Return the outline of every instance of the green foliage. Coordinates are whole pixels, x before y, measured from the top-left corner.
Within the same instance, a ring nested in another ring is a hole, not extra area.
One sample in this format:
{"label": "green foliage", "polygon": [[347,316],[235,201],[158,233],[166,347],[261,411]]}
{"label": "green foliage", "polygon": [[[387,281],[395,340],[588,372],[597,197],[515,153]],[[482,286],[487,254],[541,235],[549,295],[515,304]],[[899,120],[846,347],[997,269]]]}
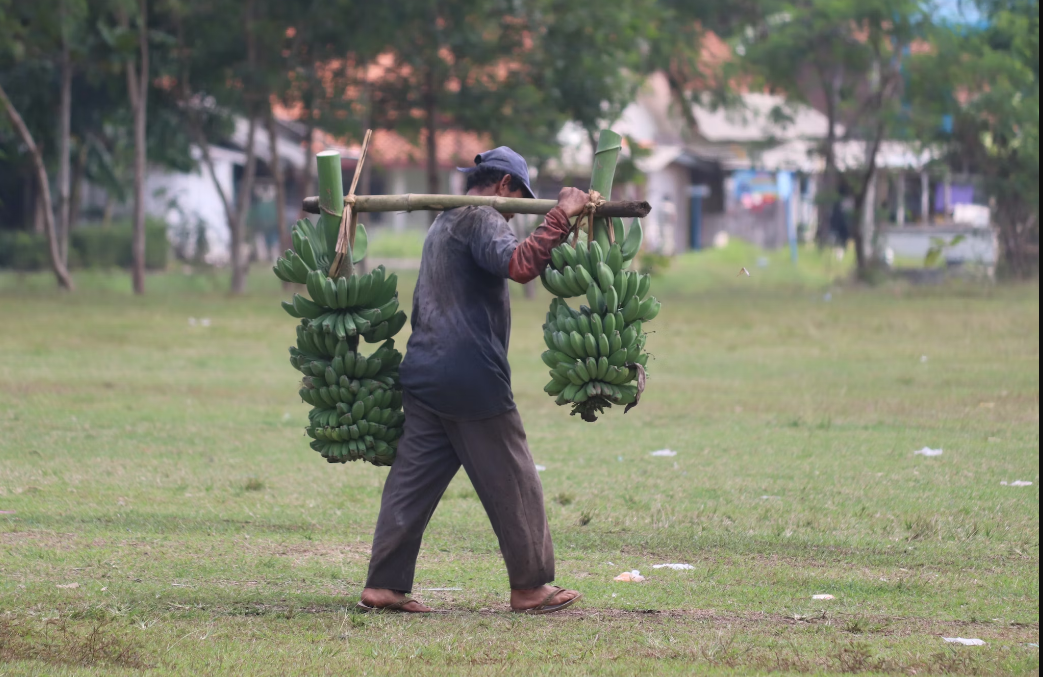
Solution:
{"label": "green foliage", "polygon": [[[89,226],[74,229],[70,234],[70,268],[130,268],[132,261],[130,224],[115,224],[108,228]],[[0,231],[0,268],[9,268],[21,271],[32,271],[45,269],[50,266],[45,235],[21,231]],[[166,226],[162,222],[148,221],[146,229],[146,269],[159,270],[166,268],[170,249],[166,234]]]}
{"label": "green foliage", "polygon": [[965,240],[966,236],[961,234],[953,237],[949,241],[939,237],[930,237],[931,244],[925,256],[924,263],[924,268],[934,268],[941,260],[946,250],[953,248]]}
{"label": "green foliage", "polygon": [[[937,50],[921,59],[913,75],[920,86],[914,90],[917,105],[929,113],[920,124],[921,133],[944,145],[948,152],[948,163],[965,167],[980,177],[990,198],[994,198],[993,219],[999,229],[1003,265],[1012,274],[1023,276],[1038,273],[1039,152],[1039,3],[1017,0],[995,2],[984,0],[977,4],[986,21],[983,27],[939,25],[930,37]],[[945,114],[953,116],[952,134],[940,132],[936,121]]]}

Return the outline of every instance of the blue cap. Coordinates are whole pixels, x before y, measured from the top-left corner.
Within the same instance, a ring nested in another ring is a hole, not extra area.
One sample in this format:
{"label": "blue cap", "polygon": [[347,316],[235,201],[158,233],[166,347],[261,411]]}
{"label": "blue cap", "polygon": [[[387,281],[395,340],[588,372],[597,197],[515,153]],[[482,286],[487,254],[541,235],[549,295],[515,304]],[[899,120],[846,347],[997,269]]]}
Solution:
{"label": "blue cap", "polygon": [[529,174],[527,164],[524,158],[507,146],[503,146],[481,153],[474,158],[475,166],[470,168],[456,168],[462,172],[468,174],[474,172],[481,166],[488,166],[505,172],[522,183],[525,196],[529,198],[536,198],[529,184]]}

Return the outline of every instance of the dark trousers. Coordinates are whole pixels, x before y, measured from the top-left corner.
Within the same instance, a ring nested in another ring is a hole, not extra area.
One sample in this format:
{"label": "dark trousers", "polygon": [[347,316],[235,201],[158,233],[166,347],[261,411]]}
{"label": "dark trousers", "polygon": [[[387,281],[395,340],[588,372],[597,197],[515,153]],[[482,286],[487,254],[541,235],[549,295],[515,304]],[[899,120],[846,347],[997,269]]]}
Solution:
{"label": "dark trousers", "polygon": [[423,533],[445,490],[462,464],[486,511],[499,542],[512,589],[535,588],[554,580],[553,546],[544,508],[541,483],[528,447],[520,416],[516,409],[494,417],[475,421],[454,421],[443,418],[421,406],[406,393],[404,399],[406,418],[395,461],[386,480],[373,542],[367,587],[411,592]]}

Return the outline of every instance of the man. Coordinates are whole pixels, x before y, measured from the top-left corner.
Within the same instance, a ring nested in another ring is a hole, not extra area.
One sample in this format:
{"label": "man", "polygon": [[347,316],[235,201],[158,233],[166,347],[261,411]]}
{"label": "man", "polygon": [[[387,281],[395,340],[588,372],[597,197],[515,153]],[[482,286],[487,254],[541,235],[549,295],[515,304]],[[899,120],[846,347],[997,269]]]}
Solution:
{"label": "man", "polygon": [[[445,211],[433,222],[425,241],[411,319],[412,332],[400,370],[406,420],[395,461],[385,483],[366,585],[358,609],[427,612],[432,610],[409,597],[422,535],[440,498],[462,464],[492,522],[509,575],[512,611],[543,614],[563,609],[579,599],[580,593],[549,585],[554,578],[553,547],[543,503],[542,488],[512,396],[507,352],[510,329],[510,307],[507,278],[523,284],[536,278],[550,260],[550,251],[569,235],[569,218],[579,214],[588,200],[586,192],[566,187],[542,225],[520,244],[508,223],[513,214],[501,214],[489,207],[464,207]],[[467,195],[533,198],[526,161],[510,148],[502,147],[477,155],[474,168],[465,169]]]}

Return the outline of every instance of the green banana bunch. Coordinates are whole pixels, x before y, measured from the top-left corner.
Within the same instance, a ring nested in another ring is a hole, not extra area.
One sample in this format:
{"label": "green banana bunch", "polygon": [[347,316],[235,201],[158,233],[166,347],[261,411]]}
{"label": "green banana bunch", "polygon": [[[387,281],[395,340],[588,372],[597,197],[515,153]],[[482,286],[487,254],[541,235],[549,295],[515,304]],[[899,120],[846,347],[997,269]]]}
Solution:
{"label": "green banana bunch", "polygon": [[[589,243],[579,242],[573,247],[566,243],[552,251],[552,261],[541,277],[546,288],[557,297],[552,300],[543,326],[545,343],[548,349],[541,357],[550,370],[550,379],[544,390],[561,406],[568,405],[586,421],[595,421],[597,415],[613,404],[626,405],[636,402],[641,394],[634,382],[647,364],[648,354],[643,351],[648,336],[643,331],[643,323],[654,319],[660,311],[661,303],[649,294],[651,277],[625,269],[642,244],[640,226],[636,219],[627,237],[623,239],[622,222],[614,223],[617,243],[604,248],[597,239]],[[571,309],[564,298],[584,296],[588,305],[581,305],[578,310]]]}
{"label": "green banana bunch", "polygon": [[[301,220],[293,228],[294,248],[278,261],[274,270],[279,279],[305,285],[310,299],[295,293],[291,302],[282,302],[282,308],[298,320],[296,345],[289,348],[291,365],[303,374],[298,392],[302,400],[313,406],[305,432],[311,439],[310,446],[330,463],[364,460],[379,466],[390,466],[394,461],[404,422],[398,367],[403,359],[392,338],[404,327],[407,317],[399,308],[396,274],[388,274],[382,265],[367,274],[333,278],[327,276],[334,246],[308,220]],[[360,224],[351,258],[358,262],[365,253],[369,243]],[[382,344],[368,357],[358,352],[361,340]]]}
{"label": "green banana bunch", "polygon": [[[331,239],[322,235],[318,227],[307,219],[300,219],[292,228],[293,250],[287,250],[277,261],[273,269],[274,274],[282,281],[300,284],[306,284],[309,272],[317,271],[326,277],[334,257],[335,233]],[[368,236],[364,225],[360,223],[357,227],[355,242],[351,252],[353,263],[358,263],[364,258],[368,249]]]}
{"label": "green banana bunch", "polygon": [[[624,238],[622,220],[617,218],[612,220],[617,242],[609,244],[606,231],[600,231],[598,239],[588,242],[577,241],[574,247],[566,242],[551,251],[552,261],[541,275],[541,282],[549,292],[561,298],[569,298],[586,295],[591,284],[595,284],[606,294],[616,277],[627,269],[641,247],[643,234],[639,219],[634,220]],[[621,295],[623,290],[616,290]]]}

